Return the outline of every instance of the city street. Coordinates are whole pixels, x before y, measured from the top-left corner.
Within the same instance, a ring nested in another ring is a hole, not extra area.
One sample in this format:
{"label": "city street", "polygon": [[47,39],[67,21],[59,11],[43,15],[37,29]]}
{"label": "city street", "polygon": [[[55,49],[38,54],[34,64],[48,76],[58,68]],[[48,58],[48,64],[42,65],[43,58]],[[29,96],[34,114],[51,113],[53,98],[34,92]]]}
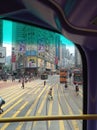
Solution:
{"label": "city street", "polygon": [[[44,87],[44,80],[38,79],[33,80],[33,81],[25,83],[24,90],[21,86],[23,85],[17,81],[11,82],[13,81],[8,81],[6,82],[0,81],[0,96],[5,99],[6,102],[2,107],[4,111],[1,115],[0,113],[0,118],[9,117],[21,117],[30,116],[57,115],[67,115],[82,114],[83,104],[83,96],[82,87],[80,84],[80,89],[79,94],[77,97],[74,86],[72,83],[72,81],[68,80],[68,86],[65,90],[64,84],[60,84],[59,79],[59,75],[50,75],[46,81],[46,85]],[[82,130],[82,122],[80,119],[79,121],[73,120],[70,121],[66,120],[66,121],[61,120],[59,121],[39,121],[29,122],[9,123],[0,123],[0,130]],[[50,88],[52,88],[52,90],[53,100],[48,100],[48,93]]]}

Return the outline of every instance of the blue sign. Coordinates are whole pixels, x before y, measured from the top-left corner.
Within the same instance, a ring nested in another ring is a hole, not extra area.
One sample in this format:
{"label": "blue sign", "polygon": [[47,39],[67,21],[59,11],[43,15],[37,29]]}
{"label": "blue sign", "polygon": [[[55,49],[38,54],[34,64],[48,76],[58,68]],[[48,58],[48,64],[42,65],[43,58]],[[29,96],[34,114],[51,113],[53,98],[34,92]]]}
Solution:
{"label": "blue sign", "polygon": [[37,55],[37,51],[35,50],[27,50],[25,55],[28,56],[36,56]]}

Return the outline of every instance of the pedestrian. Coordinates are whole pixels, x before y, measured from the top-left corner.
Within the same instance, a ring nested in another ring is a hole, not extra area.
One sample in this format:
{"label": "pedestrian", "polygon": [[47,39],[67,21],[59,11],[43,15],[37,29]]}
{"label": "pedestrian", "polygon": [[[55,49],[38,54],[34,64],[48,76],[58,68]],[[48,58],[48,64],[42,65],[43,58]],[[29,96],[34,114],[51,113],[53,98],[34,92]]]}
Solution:
{"label": "pedestrian", "polygon": [[12,82],[15,81],[15,77],[16,76],[12,75]]}
{"label": "pedestrian", "polygon": [[21,80],[21,79],[19,79],[18,81],[20,84]]}
{"label": "pedestrian", "polygon": [[65,89],[68,87],[67,82],[65,82]]}
{"label": "pedestrian", "polygon": [[71,80],[72,75],[71,71],[70,73],[69,71],[69,77]]}
{"label": "pedestrian", "polygon": [[53,100],[52,92],[52,88],[51,87],[48,93],[48,100]]}
{"label": "pedestrian", "polygon": [[2,114],[3,110],[2,108],[1,108],[4,103],[5,105],[5,101],[1,96],[0,98],[0,114]]}
{"label": "pedestrian", "polygon": [[22,79],[22,87],[24,90],[24,84],[25,80],[24,82],[24,76]]}
{"label": "pedestrian", "polygon": [[44,81],[44,87],[46,85],[46,81]]}
{"label": "pedestrian", "polygon": [[76,95],[78,96],[79,94],[79,87],[77,83],[75,86]]}

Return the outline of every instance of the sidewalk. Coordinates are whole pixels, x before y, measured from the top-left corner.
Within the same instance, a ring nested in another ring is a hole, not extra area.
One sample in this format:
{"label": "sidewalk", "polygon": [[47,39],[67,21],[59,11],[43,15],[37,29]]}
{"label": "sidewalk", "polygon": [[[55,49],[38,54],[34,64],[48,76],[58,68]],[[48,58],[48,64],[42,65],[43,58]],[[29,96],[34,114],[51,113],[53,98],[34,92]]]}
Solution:
{"label": "sidewalk", "polygon": [[15,85],[20,83],[17,81],[17,80],[13,82],[11,81],[13,80],[9,80],[5,81],[1,80],[0,83],[0,89],[5,87],[9,87]]}

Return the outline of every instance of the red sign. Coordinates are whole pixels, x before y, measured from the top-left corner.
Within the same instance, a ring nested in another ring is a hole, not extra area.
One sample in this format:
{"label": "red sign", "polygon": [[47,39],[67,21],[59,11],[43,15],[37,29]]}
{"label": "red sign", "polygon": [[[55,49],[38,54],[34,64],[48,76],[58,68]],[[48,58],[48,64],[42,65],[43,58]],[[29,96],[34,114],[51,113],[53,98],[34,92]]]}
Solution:
{"label": "red sign", "polygon": [[10,61],[15,62],[16,62],[16,55],[12,54],[12,60]]}
{"label": "red sign", "polygon": [[55,57],[55,63],[57,66],[58,62],[58,57]]}

